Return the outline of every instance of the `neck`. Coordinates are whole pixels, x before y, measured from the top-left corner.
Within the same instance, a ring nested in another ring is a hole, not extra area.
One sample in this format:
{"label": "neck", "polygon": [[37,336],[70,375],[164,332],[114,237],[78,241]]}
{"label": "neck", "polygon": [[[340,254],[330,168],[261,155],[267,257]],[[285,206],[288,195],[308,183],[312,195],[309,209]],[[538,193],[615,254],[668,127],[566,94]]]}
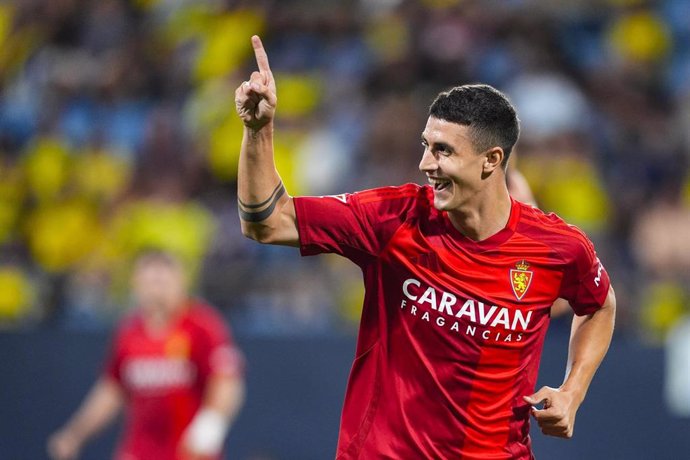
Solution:
{"label": "neck", "polygon": [[170,326],[174,321],[183,311],[183,303],[172,309],[158,309],[145,311],[143,317],[145,328],[153,335],[159,335],[165,333]]}
{"label": "neck", "polygon": [[467,237],[475,241],[482,241],[494,235],[506,227],[510,217],[511,207],[511,200],[506,187],[503,185],[494,190],[478,195],[475,201],[448,212],[449,219],[455,228]]}

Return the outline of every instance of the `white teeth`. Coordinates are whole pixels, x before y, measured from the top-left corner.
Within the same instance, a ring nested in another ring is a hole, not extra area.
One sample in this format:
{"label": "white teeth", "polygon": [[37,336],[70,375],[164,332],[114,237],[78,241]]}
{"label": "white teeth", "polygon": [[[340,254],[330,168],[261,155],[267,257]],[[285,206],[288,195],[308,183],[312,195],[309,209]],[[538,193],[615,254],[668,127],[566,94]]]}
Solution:
{"label": "white teeth", "polygon": [[439,179],[433,178],[428,178],[429,184],[433,186],[436,191],[440,190],[444,188],[445,186],[449,185],[450,181],[446,180]]}

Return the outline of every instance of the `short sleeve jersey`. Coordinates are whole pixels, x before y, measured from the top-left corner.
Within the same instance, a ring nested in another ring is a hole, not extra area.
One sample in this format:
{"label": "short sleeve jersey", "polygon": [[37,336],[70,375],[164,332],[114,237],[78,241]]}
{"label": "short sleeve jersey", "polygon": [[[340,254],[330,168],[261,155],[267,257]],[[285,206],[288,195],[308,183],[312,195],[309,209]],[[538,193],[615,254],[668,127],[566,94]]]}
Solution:
{"label": "short sleeve jersey", "polygon": [[165,331],[158,335],[151,335],[145,327],[141,315],[137,312],[122,322],[115,336],[105,368],[105,377],[112,379],[120,385],[125,394],[127,407],[124,434],[114,458],[118,460],[179,459],[179,442],[185,430],[201,405],[207,382],[212,375],[240,376],[243,372],[243,357],[234,344],[229,330],[222,318],[213,308],[194,300],[183,314]]}
{"label": "short sleeve jersey", "polygon": [[434,209],[432,188],[411,184],[336,196],[294,198],[302,255],[332,252],[349,258],[363,270],[365,296],[355,357],[349,378],[342,415],[337,452],[337,459],[399,458],[478,459],[532,459],[529,431],[529,407],[521,398],[534,392],[543,342],[553,302],[560,297],[567,299],[577,315],[591,314],[602,306],[609,290],[609,278],[586,235],[555,216],[513,200],[507,227],[485,240],[476,243],[456,230],[445,213]]}

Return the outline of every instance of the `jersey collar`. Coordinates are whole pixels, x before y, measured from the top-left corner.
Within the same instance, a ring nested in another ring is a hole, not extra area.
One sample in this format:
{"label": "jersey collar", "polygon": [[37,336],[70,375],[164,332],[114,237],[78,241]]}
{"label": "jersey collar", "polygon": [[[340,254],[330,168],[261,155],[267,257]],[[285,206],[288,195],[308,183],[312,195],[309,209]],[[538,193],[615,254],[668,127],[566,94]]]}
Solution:
{"label": "jersey collar", "polygon": [[498,247],[506,241],[515,233],[521,212],[521,207],[517,201],[510,197],[511,203],[510,215],[507,223],[505,227],[493,235],[481,241],[475,241],[467,237],[454,227],[448,216],[447,212],[442,212],[444,226],[455,242],[467,249],[477,251],[484,251]]}

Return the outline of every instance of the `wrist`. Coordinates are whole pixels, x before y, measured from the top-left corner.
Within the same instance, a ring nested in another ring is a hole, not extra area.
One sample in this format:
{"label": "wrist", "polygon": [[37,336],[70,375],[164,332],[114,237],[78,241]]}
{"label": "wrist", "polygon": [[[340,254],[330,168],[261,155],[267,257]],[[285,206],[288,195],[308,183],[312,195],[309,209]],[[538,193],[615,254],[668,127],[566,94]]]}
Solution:
{"label": "wrist", "polygon": [[254,140],[264,137],[268,137],[272,136],[273,132],[273,121],[271,120],[265,124],[258,126],[252,126],[246,125],[244,130],[245,134],[249,139]]}
{"label": "wrist", "polygon": [[229,425],[228,421],[226,416],[218,411],[209,408],[199,410],[191,422],[186,431],[185,440],[186,447],[193,453],[204,455],[216,455],[221,451]]}
{"label": "wrist", "polygon": [[584,390],[578,386],[571,383],[566,382],[559,387],[559,391],[571,394],[573,398],[578,404],[578,405],[582,403],[584,399],[586,394],[586,390]]}

